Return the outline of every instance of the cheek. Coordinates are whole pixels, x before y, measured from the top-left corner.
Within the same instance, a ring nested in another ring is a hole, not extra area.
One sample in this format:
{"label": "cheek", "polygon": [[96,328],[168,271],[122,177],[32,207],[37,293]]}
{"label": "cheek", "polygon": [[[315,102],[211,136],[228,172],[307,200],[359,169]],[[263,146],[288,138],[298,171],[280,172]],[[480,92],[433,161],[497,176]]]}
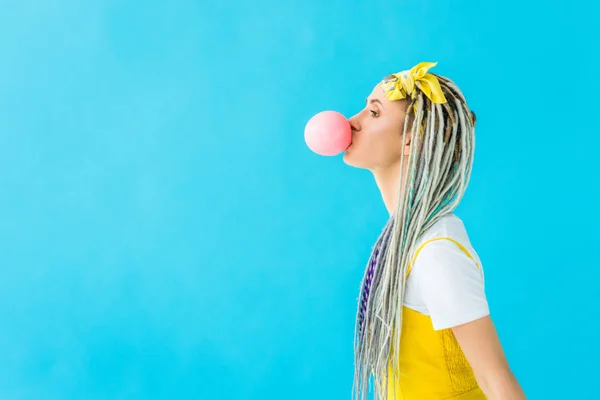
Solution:
{"label": "cheek", "polygon": [[394,132],[388,127],[381,127],[377,130],[373,125],[373,129],[365,130],[363,134],[356,139],[356,154],[362,159],[369,160],[369,163],[374,165],[387,164],[399,157],[402,147],[401,145],[402,141],[401,134]]}
{"label": "cheek", "polygon": [[374,161],[385,160],[389,160],[398,156],[402,150],[402,126],[395,121],[390,121],[383,119],[374,119],[370,120],[365,120],[362,125],[362,131],[355,136],[351,150],[358,157]]}
{"label": "cheek", "polygon": [[391,149],[397,149],[402,147],[403,136],[402,127],[397,124],[387,125],[383,127],[376,132],[376,136],[375,140],[383,147]]}
{"label": "cheek", "polygon": [[397,124],[386,126],[386,129],[379,131],[376,140],[377,152],[380,159],[386,162],[393,162],[400,157],[404,149],[402,127]]}

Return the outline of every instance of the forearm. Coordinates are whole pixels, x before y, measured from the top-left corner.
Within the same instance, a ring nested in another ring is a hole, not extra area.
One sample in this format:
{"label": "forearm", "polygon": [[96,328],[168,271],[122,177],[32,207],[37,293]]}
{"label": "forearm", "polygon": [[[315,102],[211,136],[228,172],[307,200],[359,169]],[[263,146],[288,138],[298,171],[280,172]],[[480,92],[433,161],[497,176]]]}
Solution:
{"label": "forearm", "polygon": [[526,400],[526,397],[521,387],[513,373],[508,369],[497,373],[489,377],[476,377],[481,388],[489,400]]}

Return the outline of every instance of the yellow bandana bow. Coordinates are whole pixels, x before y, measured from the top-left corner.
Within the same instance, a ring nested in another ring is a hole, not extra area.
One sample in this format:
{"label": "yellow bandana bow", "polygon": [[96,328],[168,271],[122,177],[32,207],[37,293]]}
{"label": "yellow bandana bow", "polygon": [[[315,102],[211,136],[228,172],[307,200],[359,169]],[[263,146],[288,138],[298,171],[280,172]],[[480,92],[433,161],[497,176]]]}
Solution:
{"label": "yellow bandana bow", "polygon": [[437,62],[421,62],[410,70],[397,73],[392,75],[393,77],[382,82],[382,87],[387,98],[391,101],[403,99],[409,96],[414,99],[415,93],[415,86],[419,88],[433,103],[442,104],[447,101],[444,95],[437,77],[432,74],[428,73],[429,69],[437,65]]}

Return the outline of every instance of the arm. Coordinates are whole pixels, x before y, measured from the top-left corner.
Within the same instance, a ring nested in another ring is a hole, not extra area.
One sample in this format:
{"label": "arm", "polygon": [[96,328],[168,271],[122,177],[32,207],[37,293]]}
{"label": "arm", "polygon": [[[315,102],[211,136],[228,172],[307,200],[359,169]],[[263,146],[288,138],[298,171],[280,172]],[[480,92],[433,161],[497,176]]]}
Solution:
{"label": "arm", "polygon": [[490,317],[486,316],[471,322],[451,328],[473,370],[479,385],[490,400],[523,400],[527,398],[510,369],[493,323]]}
{"label": "arm", "polygon": [[472,368],[479,385],[490,400],[521,400],[526,398],[509,367],[491,318],[484,289],[483,272],[471,254],[450,241],[440,240],[427,245],[416,260],[411,273],[419,283],[420,292],[431,316],[434,329],[438,330],[451,328],[458,343]]}

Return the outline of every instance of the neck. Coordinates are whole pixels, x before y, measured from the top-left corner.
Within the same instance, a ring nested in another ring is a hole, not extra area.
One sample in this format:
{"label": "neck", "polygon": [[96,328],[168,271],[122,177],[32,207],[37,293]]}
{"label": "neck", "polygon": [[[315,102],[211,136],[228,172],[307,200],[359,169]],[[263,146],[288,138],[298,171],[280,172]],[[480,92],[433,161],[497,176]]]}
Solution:
{"label": "neck", "polygon": [[377,185],[379,189],[386,208],[390,216],[397,210],[400,180],[400,162],[399,162],[384,168],[371,171],[373,174]]}

